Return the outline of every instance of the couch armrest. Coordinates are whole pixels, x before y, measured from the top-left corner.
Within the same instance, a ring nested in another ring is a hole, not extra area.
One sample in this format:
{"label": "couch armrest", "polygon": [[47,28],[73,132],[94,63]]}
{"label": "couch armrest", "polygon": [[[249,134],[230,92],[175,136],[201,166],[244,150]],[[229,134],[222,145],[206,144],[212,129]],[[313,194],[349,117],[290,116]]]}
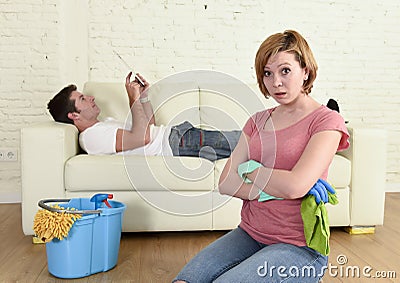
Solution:
{"label": "couch armrest", "polygon": [[348,127],[350,135],[350,146],[347,150],[338,153],[351,160],[352,168],[350,199],[350,226],[375,225],[379,225],[383,224],[385,195],[387,140],[386,131],[382,129],[360,128],[354,127]]}
{"label": "couch armrest", "polygon": [[38,200],[46,198],[62,198],[65,196],[64,181],[64,168],[66,160],[77,154],[79,150],[78,143],[78,132],[75,126],[49,121],[29,126],[21,129],[21,174],[22,196],[22,224],[24,234],[28,235],[33,234],[33,220],[38,208]]}

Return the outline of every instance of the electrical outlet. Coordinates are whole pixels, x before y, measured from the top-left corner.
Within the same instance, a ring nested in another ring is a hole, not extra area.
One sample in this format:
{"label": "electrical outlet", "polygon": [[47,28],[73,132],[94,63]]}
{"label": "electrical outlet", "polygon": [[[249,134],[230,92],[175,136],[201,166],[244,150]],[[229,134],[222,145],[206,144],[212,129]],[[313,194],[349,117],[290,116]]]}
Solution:
{"label": "electrical outlet", "polygon": [[0,148],[0,161],[7,162],[17,161],[18,159],[18,153],[17,149],[13,148]]}

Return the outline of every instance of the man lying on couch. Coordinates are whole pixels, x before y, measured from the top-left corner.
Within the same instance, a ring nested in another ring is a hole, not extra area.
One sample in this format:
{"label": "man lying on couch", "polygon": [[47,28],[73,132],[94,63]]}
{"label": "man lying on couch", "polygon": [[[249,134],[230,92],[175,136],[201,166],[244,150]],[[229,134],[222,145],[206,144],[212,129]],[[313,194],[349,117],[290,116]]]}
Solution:
{"label": "man lying on couch", "polygon": [[152,106],[147,95],[149,84],[143,77],[138,74],[139,78],[143,81],[143,86],[136,80],[131,81],[132,72],[126,76],[125,86],[128,96],[132,119],[131,123],[124,123],[108,117],[103,122],[98,119],[101,109],[96,105],[94,96],[88,96],[78,91],[75,85],[66,86],[49,101],[48,106],[49,111],[55,121],[60,122],[74,124],[79,131],[79,145],[89,154],[111,154],[120,153],[138,155],[193,156],[206,158],[212,161],[230,156],[239,139],[241,131],[212,131],[196,128],[188,122],[173,126],[156,125]]}
{"label": "man lying on couch", "polygon": [[[93,96],[88,96],[78,91],[75,85],[66,86],[49,101],[48,106],[49,111],[55,121],[65,123],[74,124],[79,131],[79,145],[89,154],[113,154],[118,153],[138,155],[191,156],[202,157],[212,161],[230,156],[240,137],[241,131],[210,131],[197,128],[187,122],[174,126],[155,125],[153,109],[147,94],[149,83],[141,76],[137,74],[143,83],[143,85],[136,80],[131,81],[132,71],[126,76],[125,87],[128,95],[132,118],[132,123],[124,123],[108,117],[103,122],[98,119],[101,110],[96,104]],[[314,195],[317,203],[328,201],[328,191],[334,193],[333,188],[327,183],[322,183],[318,181],[310,190],[308,194]],[[275,197],[263,194],[263,199],[272,199]]]}

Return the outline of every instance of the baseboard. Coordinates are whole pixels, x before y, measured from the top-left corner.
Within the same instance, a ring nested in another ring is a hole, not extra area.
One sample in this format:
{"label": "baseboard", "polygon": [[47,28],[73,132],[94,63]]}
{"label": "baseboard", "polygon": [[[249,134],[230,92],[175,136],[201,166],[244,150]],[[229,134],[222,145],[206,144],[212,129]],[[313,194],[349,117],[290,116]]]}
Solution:
{"label": "baseboard", "polygon": [[400,183],[388,183],[387,182],[385,191],[388,192],[400,192]]}
{"label": "baseboard", "polygon": [[0,203],[21,203],[22,199],[21,196],[21,192],[16,191],[13,191],[9,192],[0,192]]}

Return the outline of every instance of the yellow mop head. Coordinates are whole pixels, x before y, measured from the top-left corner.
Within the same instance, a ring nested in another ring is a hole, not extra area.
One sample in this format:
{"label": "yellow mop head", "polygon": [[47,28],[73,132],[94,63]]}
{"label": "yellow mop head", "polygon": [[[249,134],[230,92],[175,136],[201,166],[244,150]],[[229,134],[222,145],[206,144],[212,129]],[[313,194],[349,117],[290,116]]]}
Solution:
{"label": "yellow mop head", "polygon": [[[34,220],[34,225],[33,229],[39,239],[46,243],[51,241],[53,238],[57,238],[60,240],[68,236],[70,229],[76,220],[81,218],[83,216],[80,214],[73,214],[65,212],[54,212],[44,209],[37,211]],[[52,205],[53,208],[64,210],[75,210],[75,208],[68,208],[66,209],[57,205]]]}

